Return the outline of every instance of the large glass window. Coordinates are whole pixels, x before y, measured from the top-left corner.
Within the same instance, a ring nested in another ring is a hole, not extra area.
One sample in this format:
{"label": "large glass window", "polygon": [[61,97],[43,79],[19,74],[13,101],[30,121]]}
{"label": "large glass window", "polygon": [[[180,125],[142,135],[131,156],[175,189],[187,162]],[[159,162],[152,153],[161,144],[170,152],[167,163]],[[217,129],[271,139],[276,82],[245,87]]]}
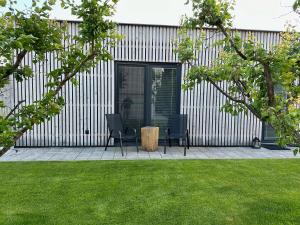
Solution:
{"label": "large glass window", "polygon": [[[271,126],[266,123],[264,123],[263,136],[263,141],[266,142],[275,142],[277,138],[275,131]],[[280,95],[284,98],[286,98],[286,93],[283,88],[282,86],[276,85],[274,90],[276,95]]]}
{"label": "large glass window", "polygon": [[140,132],[141,127],[150,125],[153,126],[158,126],[160,129],[160,137],[163,137],[164,131],[167,127],[169,117],[175,114],[179,113],[180,89],[180,68],[177,64],[165,65],[117,63],[117,74],[116,107],[116,111],[121,114],[124,124],[129,127],[135,128]]}
{"label": "large glass window", "polygon": [[160,127],[161,131],[160,134],[161,138],[164,133],[163,131],[167,128],[168,122],[169,117],[177,113],[177,105],[178,95],[177,91],[178,87],[177,76],[176,77],[177,72],[176,68],[166,68],[154,67],[151,69],[152,81],[152,87],[151,110],[151,123],[152,125]]}
{"label": "large glass window", "polygon": [[124,125],[127,127],[132,127],[138,129],[143,126],[144,122],[144,79],[145,67],[120,65],[118,68],[117,81],[118,93],[117,100],[117,104],[118,112],[121,116],[123,120]]}

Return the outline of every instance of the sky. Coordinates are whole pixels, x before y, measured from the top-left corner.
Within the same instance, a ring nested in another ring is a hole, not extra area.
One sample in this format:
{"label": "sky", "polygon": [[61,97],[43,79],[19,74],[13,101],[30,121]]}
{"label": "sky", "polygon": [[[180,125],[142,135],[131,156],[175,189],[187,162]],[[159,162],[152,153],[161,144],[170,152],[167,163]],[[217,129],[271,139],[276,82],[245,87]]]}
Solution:
{"label": "sky", "polygon": [[[294,0],[236,0],[236,5],[234,13],[235,17],[234,24],[235,28],[255,29],[272,30],[283,30],[287,20],[294,24],[300,24],[299,16],[292,12],[292,5]],[[122,22],[147,23],[161,24],[178,25],[181,17],[184,14],[191,15],[191,6],[187,6],[184,4],[187,0],[120,0],[119,4],[117,8],[116,20]]]}
{"label": "sky", "polygon": [[[280,31],[283,30],[287,22],[297,26],[297,30],[300,30],[300,16],[293,12],[291,6],[295,0],[236,0],[236,6],[233,15],[235,15],[234,24],[235,28],[247,29],[270,30]],[[184,4],[187,0],[120,0],[117,6],[117,12],[113,19],[117,22],[129,23],[152,24],[179,25],[180,18],[183,14],[191,15],[191,6],[187,6]],[[69,12],[61,9],[58,5],[52,15],[53,18],[62,19],[77,19],[72,17]],[[20,0],[20,2],[28,1],[30,0]]]}

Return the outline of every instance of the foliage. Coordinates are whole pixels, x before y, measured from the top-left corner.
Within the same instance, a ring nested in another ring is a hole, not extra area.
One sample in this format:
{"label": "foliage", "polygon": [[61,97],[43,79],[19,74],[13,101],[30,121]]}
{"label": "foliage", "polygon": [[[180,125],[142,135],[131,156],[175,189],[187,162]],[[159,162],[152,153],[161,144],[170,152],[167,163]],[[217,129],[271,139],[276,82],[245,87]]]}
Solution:
{"label": "foliage", "polygon": [[[46,1],[36,0],[32,1],[32,5],[25,9],[18,9],[17,1],[11,0],[8,2],[1,0],[0,4],[3,8],[0,18],[0,91],[4,91],[12,79],[20,82],[37,75],[33,70],[34,66],[23,66],[22,62],[29,53],[34,52],[33,62],[38,63],[42,62],[47,63],[46,54],[53,53],[56,57],[59,67],[45,74],[49,82],[44,86],[47,90],[41,98],[35,102],[24,106],[22,101],[15,106],[8,115],[0,116],[0,146],[3,146],[2,154],[11,146],[28,130],[32,129],[34,125],[39,124],[50,119],[59,113],[64,105],[64,99],[58,95],[63,86],[70,81],[76,85],[77,83],[75,76],[80,72],[87,72],[101,60],[111,60],[112,56],[108,50],[110,45],[112,47],[121,36],[116,33],[116,25],[110,19],[114,12],[114,7],[118,0],[108,0],[104,1],[90,0],[84,0],[78,5],[70,0],[61,0],[61,6],[66,9],[70,8],[73,14],[83,21],[79,25],[79,33],[72,36],[73,42],[71,39],[71,34],[66,23],[61,23],[50,19],[49,14],[56,3],[56,0],[50,0]],[[0,101],[0,107],[7,107],[3,101]]]}
{"label": "foliage", "polygon": [[296,0],[293,5],[293,10],[296,11],[297,11],[300,6],[300,0]]}
{"label": "foliage", "polygon": [[[193,16],[190,18],[184,18],[182,23],[181,40],[178,48],[179,56],[182,62],[190,64],[190,69],[185,78],[185,88],[192,88],[198,83],[202,81],[206,81],[210,83],[228,98],[228,102],[222,107],[225,111],[235,115],[241,112],[247,113],[250,111],[260,119],[271,125],[275,130],[278,137],[278,141],[280,145],[295,144],[300,145],[299,125],[300,123],[300,110],[298,106],[300,102],[300,85],[299,81],[300,73],[300,43],[299,34],[290,28],[281,34],[281,40],[277,45],[273,46],[268,49],[253,36],[249,33],[247,40],[242,40],[238,31],[232,30],[232,17],[231,12],[234,7],[234,2],[230,1],[214,0],[192,0],[193,10]],[[221,35],[222,39],[213,44],[221,49],[218,56],[211,66],[197,65],[195,58],[195,52],[197,47],[205,42],[207,37],[200,35],[193,41],[187,34],[190,29],[201,29],[205,26],[215,29],[215,34]],[[220,84],[221,82],[226,82],[227,90]]]}

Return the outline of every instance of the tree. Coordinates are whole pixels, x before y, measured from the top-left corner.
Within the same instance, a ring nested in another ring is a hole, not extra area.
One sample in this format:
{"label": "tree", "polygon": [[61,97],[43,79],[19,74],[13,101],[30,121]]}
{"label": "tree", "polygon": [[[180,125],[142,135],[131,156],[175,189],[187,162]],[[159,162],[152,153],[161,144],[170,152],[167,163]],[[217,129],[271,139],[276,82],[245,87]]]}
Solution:
{"label": "tree", "polygon": [[300,6],[300,0],[296,0],[293,5],[293,10],[298,13],[298,10]]}
{"label": "tree", "polygon": [[[298,106],[300,102],[300,85],[299,81],[300,75],[300,43],[299,34],[289,27],[286,32],[281,33],[281,39],[280,43],[268,50],[264,48],[262,44],[249,35],[248,40],[242,40],[238,32],[232,30],[232,15],[231,13],[234,8],[232,1],[222,0],[192,0],[187,2],[187,4],[192,4],[193,14],[191,17],[185,17],[182,22],[183,27],[180,34],[181,38],[178,48],[179,57],[182,62],[189,64],[189,70],[185,78],[184,89],[192,88],[198,83],[202,81],[207,81],[228,98],[222,109],[234,115],[242,112],[247,113],[250,111],[262,121],[266,122],[274,128],[280,145],[295,144],[300,147],[300,135],[299,131],[300,117],[300,110]],[[203,29],[204,26],[213,28],[223,36],[222,40],[214,43],[222,49],[211,67],[196,64],[195,52],[205,39],[204,35],[200,35],[195,39],[191,39],[187,33],[189,29]],[[227,82],[227,89],[224,89],[220,82]]]}
{"label": "tree", "polygon": [[[0,156],[6,152],[25,132],[33,128],[33,126],[44,122],[59,114],[64,105],[64,100],[59,94],[64,86],[69,82],[71,82],[76,85],[75,75],[80,72],[87,72],[101,60],[111,60],[112,57],[109,51],[109,47],[114,46],[117,40],[121,38],[116,32],[116,24],[110,20],[115,10],[115,5],[118,0],[107,0],[103,1],[91,0],[82,0],[79,5],[75,4],[73,0],[60,0],[62,8],[71,9],[72,14],[83,20],[79,25],[79,33],[72,37],[77,42],[70,42],[71,35],[67,28],[67,23],[60,23],[49,18],[49,14],[56,3],[56,0],[49,0],[45,1],[37,0],[32,0],[32,5],[24,10],[18,9],[17,1],[13,0],[8,1],[0,0],[0,5],[2,8],[0,16],[0,92],[5,92],[10,81],[14,79],[19,83],[36,75],[30,66],[23,66],[22,62],[27,54],[34,51],[33,63],[47,62],[45,55],[50,52],[55,54],[59,67],[50,71],[45,75],[49,81],[46,85],[47,91],[39,100],[29,105],[24,106],[22,101],[13,106],[7,114],[0,116],[0,146],[4,147],[0,150]],[[8,107],[2,99],[0,102],[0,108]]]}

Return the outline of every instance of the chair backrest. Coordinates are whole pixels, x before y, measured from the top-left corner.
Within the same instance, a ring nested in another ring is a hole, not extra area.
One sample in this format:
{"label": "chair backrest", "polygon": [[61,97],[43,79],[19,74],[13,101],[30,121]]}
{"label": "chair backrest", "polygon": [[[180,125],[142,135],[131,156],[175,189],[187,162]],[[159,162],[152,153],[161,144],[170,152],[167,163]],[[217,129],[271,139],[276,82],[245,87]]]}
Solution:
{"label": "chair backrest", "polygon": [[187,129],[187,115],[185,114],[176,114],[171,116],[170,115],[168,122],[168,128],[170,129],[170,133],[173,134],[184,135]]}
{"label": "chair backrest", "polygon": [[105,115],[107,120],[108,128],[111,133],[112,137],[119,137],[119,131],[123,131],[123,126],[120,114],[107,114]]}

